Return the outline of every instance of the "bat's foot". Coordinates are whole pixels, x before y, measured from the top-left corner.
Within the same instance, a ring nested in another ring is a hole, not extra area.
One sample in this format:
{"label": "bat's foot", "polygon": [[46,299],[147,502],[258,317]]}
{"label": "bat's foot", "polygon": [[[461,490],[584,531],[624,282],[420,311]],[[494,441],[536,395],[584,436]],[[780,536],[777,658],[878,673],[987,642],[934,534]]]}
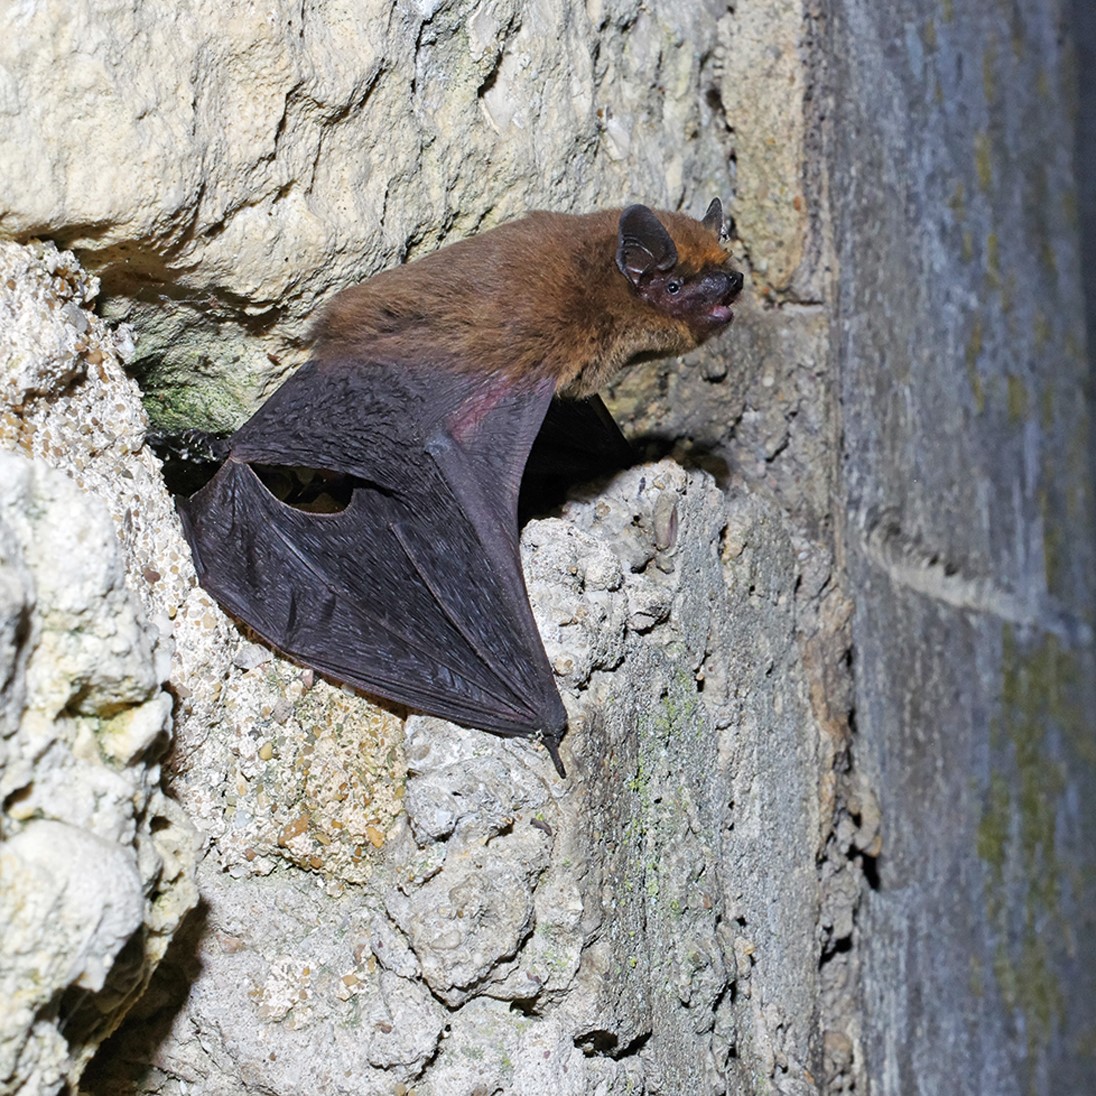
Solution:
{"label": "bat's foot", "polygon": [[171,459],[193,464],[220,463],[226,458],[229,449],[227,436],[189,428],[172,433],[154,430],[149,430],[146,435],[146,442],[163,461]]}
{"label": "bat's foot", "polygon": [[189,497],[208,483],[222,463],[229,450],[228,437],[195,429],[187,429],[170,433],[153,430],[147,432],[145,441],[162,463],[165,484],[174,496]]}

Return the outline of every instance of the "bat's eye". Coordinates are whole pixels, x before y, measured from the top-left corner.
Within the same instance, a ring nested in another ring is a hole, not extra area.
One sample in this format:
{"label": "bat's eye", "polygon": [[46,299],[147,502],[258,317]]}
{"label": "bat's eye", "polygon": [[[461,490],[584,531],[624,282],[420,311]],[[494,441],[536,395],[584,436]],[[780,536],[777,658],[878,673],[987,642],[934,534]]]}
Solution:
{"label": "bat's eye", "polygon": [[681,281],[677,280],[671,280],[666,285],[666,291],[672,295],[677,295],[680,291],[682,287]]}

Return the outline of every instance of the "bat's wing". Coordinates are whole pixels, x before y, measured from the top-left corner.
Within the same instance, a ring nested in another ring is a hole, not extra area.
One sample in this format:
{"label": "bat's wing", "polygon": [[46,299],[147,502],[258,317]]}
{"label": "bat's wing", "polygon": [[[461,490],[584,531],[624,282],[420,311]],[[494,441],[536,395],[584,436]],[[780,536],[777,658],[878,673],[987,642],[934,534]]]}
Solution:
{"label": "bat's wing", "polygon": [[522,518],[548,509],[562,502],[569,488],[616,472],[634,463],[635,453],[599,396],[583,399],[553,398],[529,455],[522,483],[519,505]]}
{"label": "bat's wing", "polygon": [[[521,473],[552,396],[552,381],[521,385],[508,378],[475,376],[449,369],[358,361],[310,362],[290,378],[231,440],[230,456],[212,481],[180,506],[201,582],[223,605],[277,648],[334,678],[429,713],[506,735],[541,735],[559,766],[557,748],[567,718],[527,598],[520,562],[516,513]],[[319,469],[353,477],[354,491],[346,508],[334,513],[310,513],[277,500],[251,465]]]}

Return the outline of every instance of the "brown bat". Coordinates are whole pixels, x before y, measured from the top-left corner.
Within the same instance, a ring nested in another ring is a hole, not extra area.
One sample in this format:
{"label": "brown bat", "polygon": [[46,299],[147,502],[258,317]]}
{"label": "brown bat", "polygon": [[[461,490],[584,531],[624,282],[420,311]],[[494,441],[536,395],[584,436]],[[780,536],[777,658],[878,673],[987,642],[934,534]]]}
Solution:
{"label": "brown bat", "polygon": [[[620,463],[627,446],[595,392],[627,364],[649,357],[683,353],[726,328],[743,281],[722,247],[723,210],[716,198],[702,220],[640,206],[585,215],[537,212],[383,273],[334,297],[314,327],[314,355],[222,447],[227,458],[211,482],[179,506],[201,583],[223,606],[282,652],[336,679],[418,710],[505,735],[540,736],[563,776],[558,748],[567,720],[525,591],[518,544],[518,501],[523,472],[549,474],[561,461],[578,470]],[[320,494],[341,496],[342,506],[317,513]],[[291,485],[276,497],[278,480]]]}

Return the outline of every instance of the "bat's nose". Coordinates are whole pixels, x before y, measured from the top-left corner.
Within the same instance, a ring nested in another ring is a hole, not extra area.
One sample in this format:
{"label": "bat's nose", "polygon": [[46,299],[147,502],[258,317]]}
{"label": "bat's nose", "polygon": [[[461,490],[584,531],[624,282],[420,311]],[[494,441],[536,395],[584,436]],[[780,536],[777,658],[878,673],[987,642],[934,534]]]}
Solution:
{"label": "bat's nose", "polygon": [[743,276],[741,272],[720,270],[708,273],[704,279],[704,288],[707,299],[724,304],[728,304],[736,298],[743,286]]}

